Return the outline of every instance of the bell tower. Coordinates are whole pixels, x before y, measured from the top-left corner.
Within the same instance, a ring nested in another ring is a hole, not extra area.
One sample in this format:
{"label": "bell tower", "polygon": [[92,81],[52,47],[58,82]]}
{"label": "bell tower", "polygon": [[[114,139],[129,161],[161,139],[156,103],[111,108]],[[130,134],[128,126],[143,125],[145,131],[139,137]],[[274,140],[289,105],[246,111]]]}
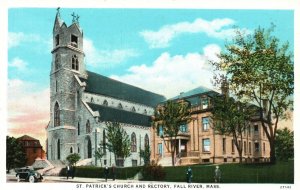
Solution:
{"label": "bell tower", "polygon": [[87,78],[84,61],[83,42],[83,32],[79,25],[79,16],[74,13],[71,15],[73,18],[72,23],[69,27],[62,20],[60,14],[60,10],[58,7],[54,23],[53,32],[53,40],[52,59],[50,75],[50,122],[47,129],[48,135],[48,149],[49,151],[48,160],[64,160],[69,154],[70,147],[74,145],[76,141],[75,112],[76,86],[77,82],[75,77]]}

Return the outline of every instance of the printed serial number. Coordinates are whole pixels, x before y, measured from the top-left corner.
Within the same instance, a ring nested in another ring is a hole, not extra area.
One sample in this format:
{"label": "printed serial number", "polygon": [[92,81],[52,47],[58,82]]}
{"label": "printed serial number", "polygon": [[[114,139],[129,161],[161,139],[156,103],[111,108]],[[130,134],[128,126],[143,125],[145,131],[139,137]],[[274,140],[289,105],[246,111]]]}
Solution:
{"label": "printed serial number", "polygon": [[291,189],[291,186],[283,185],[284,186],[280,186],[280,189]]}

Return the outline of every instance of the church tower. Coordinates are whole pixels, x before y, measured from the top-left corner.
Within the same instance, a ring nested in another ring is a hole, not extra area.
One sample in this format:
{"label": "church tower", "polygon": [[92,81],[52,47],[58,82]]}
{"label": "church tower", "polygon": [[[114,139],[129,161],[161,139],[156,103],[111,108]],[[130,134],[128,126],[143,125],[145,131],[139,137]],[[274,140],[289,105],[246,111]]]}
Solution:
{"label": "church tower", "polygon": [[71,153],[73,153],[73,148],[76,142],[75,114],[76,84],[76,78],[80,77],[82,78],[86,78],[86,72],[84,63],[83,40],[83,33],[79,25],[79,16],[74,13],[72,14],[73,18],[72,23],[69,27],[61,20],[60,13],[58,7],[53,29],[53,42],[52,59],[50,75],[50,122],[47,130],[48,134],[48,160],[64,160]]}

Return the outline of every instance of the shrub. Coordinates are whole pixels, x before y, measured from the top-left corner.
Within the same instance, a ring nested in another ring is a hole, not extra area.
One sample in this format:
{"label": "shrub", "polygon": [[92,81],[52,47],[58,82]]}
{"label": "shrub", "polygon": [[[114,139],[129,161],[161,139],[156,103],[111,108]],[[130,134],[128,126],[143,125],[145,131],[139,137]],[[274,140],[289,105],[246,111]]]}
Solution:
{"label": "shrub", "polygon": [[[98,178],[104,178],[104,169],[103,167],[87,166],[78,166],[80,167],[76,167],[75,177],[79,177]],[[116,179],[126,179],[133,178],[141,169],[141,167],[127,167],[125,168],[116,168],[115,173],[116,171]],[[62,176],[66,176],[66,168],[62,168],[62,169],[59,175]],[[111,168],[109,168],[109,178],[112,178]]]}
{"label": "shrub", "polygon": [[162,181],[166,178],[165,177],[166,174],[162,166],[160,165],[154,164],[150,164],[152,165],[147,165],[143,167],[142,171],[143,179],[144,180],[153,181],[151,180],[158,181]]}

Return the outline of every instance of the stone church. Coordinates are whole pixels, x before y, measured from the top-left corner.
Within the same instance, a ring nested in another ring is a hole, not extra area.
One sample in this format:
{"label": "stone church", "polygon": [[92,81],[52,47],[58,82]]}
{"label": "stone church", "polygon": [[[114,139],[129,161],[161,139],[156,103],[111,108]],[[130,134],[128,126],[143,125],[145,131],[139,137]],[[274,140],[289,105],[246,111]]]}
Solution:
{"label": "stone church", "polygon": [[[110,166],[114,164],[119,165],[130,166],[143,165],[143,160],[139,155],[140,150],[143,150],[146,144],[150,144],[151,140],[150,130],[151,122],[151,115],[153,115],[155,107],[158,103],[164,101],[165,97],[128,84],[117,81],[96,73],[86,70],[84,59],[85,54],[83,47],[83,32],[79,25],[78,18],[73,13],[73,20],[71,25],[69,26],[62,20],[58,9],[54,22],[53,33],[53,42],[52,59],[50,75],[50,120],[47,130],[47,156],[48,160],[60,160],[65,161],[68,155],[74,153],[78,153],[82,159],[91,159],[92,164]],[[129,136],[131,143],[131,156],[125,159],[124,163],[115,163],[114,155],[103,145],[103,151],[107,154],[100,160],[95,159],[94,153],[100,143],[104,145],[107,141],[105,137],[106,129],[105,121],[114,121],[119,122]]]}

